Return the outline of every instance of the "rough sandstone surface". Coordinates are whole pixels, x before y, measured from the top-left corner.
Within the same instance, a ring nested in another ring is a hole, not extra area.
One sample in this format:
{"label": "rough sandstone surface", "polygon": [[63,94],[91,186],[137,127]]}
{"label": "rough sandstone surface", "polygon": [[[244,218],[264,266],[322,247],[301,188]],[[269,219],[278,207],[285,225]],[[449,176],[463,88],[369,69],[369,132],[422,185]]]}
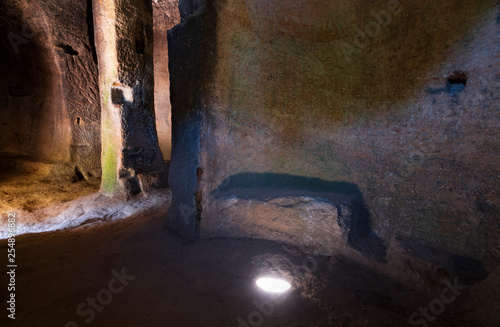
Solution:
{"label": "rough sandstone surface", "polygon": [[[106,171],[108,178],[103,178],[102,189],[109,194],[109,185],[116,185],[118,189],[133,193],[150,191],[166,184],[166,173],[157,144],[153,107],[153,40],[152,27],[154,18],[157,43],[155,58],[157,64],[159,125],[163,132],[160,136],[164,142],[169,143],[169,130],[162,127],[169,121],[169,85],[166,40],[166,29],[174,25],[178,19],[177,1],[155,1],[155,18],[150,4],[126,4],[115,7],[118,27],[117,38],[106,38],[106,41],[116,40],[121,73],[111,82],[116,84],[114,98],[120,107],[120,93],[129,90],[119,85],[135,88],[133,96],[137,97],[134,105],[122,107],[120,117],[112,122],[107,118],[101,130],[101,109],[98,82],[98,58],[96,47],[105,48],[109,43],[97,45],[94,27],[94,15],[97,8],[91,0],[70,2],[62,0],[49,1],[39,0],[3,1],[0,5],[1,52],[0,69],[0,98],[2,105],[0,112],[0,155],[4,169],[1,179],[1,207],[6,210],[15,209],[32,211],[96,191],[101,178],[101,132],[103,132],[104,156],[105,167],[113,166],[115,160],[123,165]],[[109,150],[110,142],[109,132],[117,126],[122,139]],[[114,56],[100,59],[102,66],[108,67]],[[107,85],[104,93],[109,93],[112,86]],[[135,18],[127,21],[127,15]]]}
{"label": "rough sandstone surface", "polygon": [[[240,236],[276,238],[269,230],[280,230],[289,239],[307,240],[307,235],[289,225],[304,226],[308,218],[300,215],[301,206],[292,206],[294,213],[279,208],[265,199],[250,201],[237,192],[243,187],[255,193],[280,184],[282,175],[292,181],[281,192],[294,192],[297,202],[306,191],[299,181],[315,179],[318,184],[333,183],[324,191],[332,195],[350,193],[362,200],[347,205],[365,213],[352,220],[352,240],[346,244],[362,257],[373,254],[381,262],[416,254],[422,262],[472,280],[481,280],[500,263],[498,218],[500,214],[498,144],[495,134],[500,124],[498,105],[500,90],[498,5],[496,1],[451,1],[421,4],[409,1],[386,1],[375,4],[364,1],[180,1],[182,22],[169,33],[172,102],[173,148],[170,170],[173,200],[168,217],[170,227],[187,237]],[[251,175],[250,179],[232,189],[233,193],[220,197],[225,182],[243,174]],[[335,210],[331,210],[330,220],[335,221]]]}
{"label": "rough sandstone surface", "polygon": [[155,103],[156,125],[160,147],[165,160],[170,160],[171,146],[171,114],[170,91],[170,76],[168,68],[168,48],[167,31],[180,22],[180,18],[178,6],[178,0],[161,0],[157,1],[153,1],[153,21],[154,43],[154,63],[155,85]]}
{"label": "rough sandstone surface", "polygon": [[99,85],[101,100],[101,111],[102,164],[103,174],[101,191],[110,195],[124,191],[133,194],[149,191],[166,184],[164,163],[159,146],[155,124],[154,101],[153,40],[153,24],[152,3],[132,1],[98,1],[93,1],[95,35],[99,68]]}
{"label": "rough sandstone surface", "polygon": [[97,79],[97,64],[92,25],[92,7],[90,1],[71,1],[14,0],[0,2],[0,170],[0,208],[3,213],[9,210],[31,211],[63,202],[97,191],[101,173],[100,109]]}
{"label": "rough sandstone surface", "polygon": [[93,40],[91,3],[87,1],[39,1],[13,0],[0,3],[1,52],[0,69],[0,97],[1,101],[0,120],[2,127],[0,138],[0,155],[8,157],[24,156],[30,159],[73,166],[87,179],[100,176],[100,112],[97,79],[97,64]]}
{"label": "rough sandstone surface", "polygon": [[225,221],[214,228],[211,235],[213,237],[219,236],[224,238],[228,235],[241,238],[254,237],[280,241],[310,250],[323,255],[330,255],[338,249],[347,245],[347,237],[351,229],[351,218],[348,208],[344,207],[345,212],[342,216],[342,211],[333,203],[325,199],[302,196],[282,196],[274,199],[264,200],[249,199],[234,196],[216,202],[216,210],[221,216],[226,217]]}

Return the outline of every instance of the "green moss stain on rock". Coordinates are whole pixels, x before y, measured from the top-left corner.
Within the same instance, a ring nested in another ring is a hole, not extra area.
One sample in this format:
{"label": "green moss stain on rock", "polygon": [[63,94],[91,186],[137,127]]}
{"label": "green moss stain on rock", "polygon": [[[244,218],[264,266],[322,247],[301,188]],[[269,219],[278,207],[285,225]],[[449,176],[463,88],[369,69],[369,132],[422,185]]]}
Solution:
{"label": "green moss stain on rock", "polygon": [[121,190],[120,187],[118,177],[118,169],[119,161],[118,163],[119,143],[115,140],[116,137],[113,132],[113,124],[110,120],[102,121],[103,126],[102,143],[103,152],[102,153],[102,172],[101,191],[107,195],[112,195]]}
{"label": "green moss stain on rock", "polygon": [[119,133],[120,125],[117,125],[117,113],[113,113],[112,110],[120,110],[112,104],[111,97],[111,86],[113,82],[113,78],[109,77],[104,81],[104,85],[101,89],[102,102],[101,127],[102,151],[101,161],[102,167],[101,191],[105,194],[110,196],[115,194],[121,190],[118,178],[119,163],[121,148],[120,150],[121,138]]}

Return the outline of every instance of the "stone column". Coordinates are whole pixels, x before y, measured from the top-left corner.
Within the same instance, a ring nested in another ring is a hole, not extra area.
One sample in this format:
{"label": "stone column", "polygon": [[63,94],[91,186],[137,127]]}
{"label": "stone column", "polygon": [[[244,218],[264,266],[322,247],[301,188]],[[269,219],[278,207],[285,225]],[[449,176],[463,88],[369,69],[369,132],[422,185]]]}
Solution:
{"label": "stone column", "polygon": [[180,22],[180,17],[178,7],[178,0],[157,0],[153,2],[154,27],[154,58],[155,80],[155,103],[156,123],[160,147],[165,161],[170,161],[171,155],[171,114],[170,91],[170,77],[168,65],[168,48],[167,31]]}
{"label": "stone column", "polygon": [[164,164],[158,142],[155,124],[154,105],[153,40],[152,17],[152,1],[114,0],[93,0],[95,39],[98,58],[101,105],[102,171],[103,169],[101,190],[104,194],[111,195],[122,192],[134,194],[165,186]]}

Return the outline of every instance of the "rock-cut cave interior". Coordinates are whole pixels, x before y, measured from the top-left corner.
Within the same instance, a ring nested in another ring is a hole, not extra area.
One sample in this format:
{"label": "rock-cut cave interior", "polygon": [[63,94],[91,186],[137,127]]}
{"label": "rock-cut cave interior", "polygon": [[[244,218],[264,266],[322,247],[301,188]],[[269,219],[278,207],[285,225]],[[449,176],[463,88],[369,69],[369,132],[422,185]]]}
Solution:
{"label": "rock-cut cave interior", "polygon": [[379,0],[0,0],[0,325],[27,327],[164,327],[225,326],[340,327],[500,327],[500,2],[496,0],[451,0],[435,1]]}

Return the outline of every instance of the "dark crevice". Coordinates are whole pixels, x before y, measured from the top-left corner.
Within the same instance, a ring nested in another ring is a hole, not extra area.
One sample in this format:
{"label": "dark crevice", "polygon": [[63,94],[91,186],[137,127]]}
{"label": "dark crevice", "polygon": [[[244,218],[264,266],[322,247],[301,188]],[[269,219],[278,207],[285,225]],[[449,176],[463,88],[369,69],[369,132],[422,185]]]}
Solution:
{"label": "dark crevice", "polygon": [[463,72],[455,72],[449,77],[448,78],[446,86],[446,91],[451,94],[455,94],[459,93],[466,87],[467,83],[467,77],[465,73]]}
{"label": "dark crevice", "polygon": [[88,32],[89,42],[91,48],[92,56],[94,63],[97,64],[97,54],[95,42],[94,27],[93,19],[93,15],[92,0],[87,0],[87,15],[86,20]]}
{"label": "dark crevice", "polygon": [[27,97],[31,95],[31,92],[24,87],[22,86],[8,86],[8,91],[10,96],[13,97]]}
{"label": "dark crevice", "polygon": [[196,172],[197,178],[197,189],[195,194],[196,208],[196,218],[197,222],[201,221],[201,217],[203,209],[202,206],[203,194],[201,190],[201,184],[203,172],[202,168],[198,167]]}
{"label": "dark crevice", "polygon": [[63,51],[65,53],[72,56],[78,56],[79,54],[79,52],[71,46],[67,44],[57,44],[56,47],[57,47]]}
{"label": "dark crevice", "polygon": [[498,8],[499,6],[497,15],[496,19],[496,23],[499,24],[500,24],[500,2],[497,2],[497,4]]}
{"label": "dark crevice", "polygon": [[82,181],[86,179],[82,172],[78,166],[76,166],[75,169],[75,174],[73,178],[73,182],[77,182]]}
{"label": "dark crevice", "polygon": [[138,178],[136,177],[130,177],[132,178],[128,178],[125,182],[125,187],[128,191],[130,195],[137,195],[141,193],[142,191],[142,189]]}
{"label": "dark crevice", "polygon": [[144,55],[146,51],[146,33],[144,24],[141,23],[138,33],[135,40],[136,50],[137,53],[141,55]]}

